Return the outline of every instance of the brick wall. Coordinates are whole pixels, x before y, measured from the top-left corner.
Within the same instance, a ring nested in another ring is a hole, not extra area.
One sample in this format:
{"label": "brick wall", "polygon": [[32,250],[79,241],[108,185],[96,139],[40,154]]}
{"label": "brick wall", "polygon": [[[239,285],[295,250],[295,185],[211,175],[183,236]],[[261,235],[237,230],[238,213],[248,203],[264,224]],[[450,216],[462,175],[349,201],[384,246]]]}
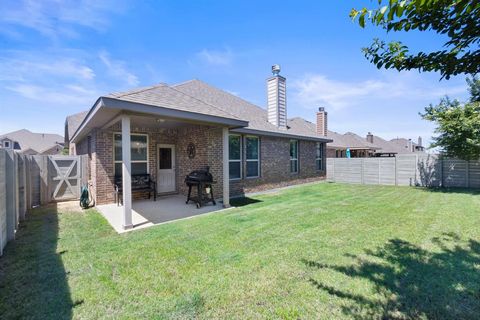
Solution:
{"label": "brick wall", "polygon": [[[176,181],[176,192],[186,195],[188,190],[184,183],[185,176],[193,170],[203,169],[208,165],[216,183],[213,188],[215,198],[219,199],[223,197],[222,129],[217,127],[194,125],[172,129],[152,128],[143,128],[132,126],[132,133],[148,134],[148,144],[149,154],[148,169],[153,178],[157,181],[157,150],[159,144],[171,144],[175,146]],[[289,139],[261,136],[260,141],[260,178],[245,178],[230,182],[230,192],[232,196],[283,186],[323,179],[326,172],[316,170],[316,143],[308,141],[299,141],[299,172],[295,174],[290,173]],[[73,150],[79,155],[88,153],[88,143],[90,143],[90,181],[97,204],[114,203],[114,132],[121,132],[120,123],[107,129],[95,129],[90,134],[90,139],[86,138],[75,145],[71,144]],[[192,159],[188,158],[187,147],[192,142],[196,148],[196,156]],[[134,199],[146,198],[147,193],[133,193]],[[244,175],[246,171],[245,161],[242,161]]]}
{"label": "brick wall", "polygon": [[[170,144],[175,146],[176,186],[176,192],[186,195],[188,190],[184,183],[185,176],[193,170],[203,169],[209,165],[217,183],[214,187],[214,194],[216,198],[222,198],[222,147],[221,128],[217,128],[205,126],[191,126],[174,129],[150,128],[143,128],[132,126],[131,130],[132,134],[148,134],[148,169],[154,180],[157,181],[157,152],[159,144]],[[91,139],[91,158],[90,169],[91,183],[95,196],[97,204],[114,203],[114,133],[121,132],[120,123],[104,130],[95,130],[90,133]],[[78,154],[86,154],[88,150],[87,143],[88,139],[86,137],[72,148]],[[187,153],[187,145],[192,142],[196,147],[196,155],[194,159],[189,159]],[[146,198],[149,193],[141,192],[133,192],[134,199]]]}
{"label": "brick wall", "polygon": [[[245,178],[246,166],[245,161],[242,162],[243,180],[230,180],[230,192],[232,196],[239,195],[246,193],[267,190],[272,188],[325,179],[325,171],[320,171],[316,170],[316,142],[306,141],[299,141],[299,169],[298,173],[290,173],[290,139],[262,136],[260,140],[260,177],[256,178]],[[243,159],[245,159],[245,143],[243,143]]]}

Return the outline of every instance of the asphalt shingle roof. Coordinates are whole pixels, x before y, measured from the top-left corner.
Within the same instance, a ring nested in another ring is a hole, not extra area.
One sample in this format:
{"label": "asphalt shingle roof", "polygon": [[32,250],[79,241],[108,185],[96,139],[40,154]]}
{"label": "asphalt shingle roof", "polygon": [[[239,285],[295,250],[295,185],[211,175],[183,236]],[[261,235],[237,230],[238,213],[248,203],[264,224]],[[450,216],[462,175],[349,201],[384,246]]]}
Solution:
{"label": "asphalt shingle roof", "polygon": [[66,119],[65,138],[66,140],[70,140],[85,118],[88,113],[88,111],[84,111],[67,117]]}
{"label": "asphalt shingle roof", "polygon": [[119,100],[155,106],[190,112],[192,112],[226,118],[231,118],[239,120],[243,120],[217,106],[210,104],[196,96],[180,91],[174,86],[171,87],[165,84],[159,84],[154,86],[142,88],[125,92],[109,94],[107,97]]}
{"label": "asphalt shingle roof", "polygon": [[215,106],[241,119],[249,122],[248,129],[277,133],[289,134],[301,136],[305,136],[319,138],[326,138],[317,134],[315,128],[312,130],[305,119],[297,118],[289,119],[287,123],[287,129],[280,129],[268,122],[267,114],[267,110],[251,103],[237,96],[212,86],[200,80],[191,80],[186,82],[171,86],[178,90]]}
{"label": "asphalt shingle roof", "polygon": [[[290,119],[286,130],[277,128],[276,126],[268,122],[267,115],[267,110],[251,103],[237,96],[212,86],[200,80],[192,80],[174,85],[160,84],[148,87],[134,89],[124,92],[111,93],[105,97],[123,101],[137,103],[214,116],[246,121],[248,121],[248,129],[281,134],[289,134],[299,136],[304,136],[310,138],[327,138],[316,133],[316,128],[306,124],[306,120],[299,118]],[[66,133],[70,140],[86,116],[87,112],[83,112],[66,118]]]}
{"label": "asphalt shingle roof", "polygon": [[22,129],[6,134],[0,135],[0,140],[7,138],[13,141],[18,142],[21,151],[25,151],[29,149],[41,153],[49,149],[58,145],[63,145],[64,141],[63,137],[57,134],[39,133],[34,133],[26,129]]}

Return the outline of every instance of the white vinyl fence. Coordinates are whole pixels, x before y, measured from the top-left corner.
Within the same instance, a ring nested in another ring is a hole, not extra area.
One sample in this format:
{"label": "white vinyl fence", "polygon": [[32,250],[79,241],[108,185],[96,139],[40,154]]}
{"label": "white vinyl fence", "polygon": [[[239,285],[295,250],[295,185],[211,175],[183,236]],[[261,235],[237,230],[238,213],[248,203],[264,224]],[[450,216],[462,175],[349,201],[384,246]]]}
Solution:
{"label": "white vinyl fence", "polygon": [[21,220],[25,219],[28,210],[34,207],[56,201],[79,199],[81,185],[85,185],[88,168],[88,162],[86,156],[52,156],[44,155],[26,156],[10,150],[0,149],[0,257],[3,253],[3,250],[7,242],[13,240]]}
{"label": "white vinyl fence", "polygon": [[400,155],[400,156],[389,158],[327,158],[327,180],[329,181],[358,184],[367,184],[434,187],[449,187],[480,188],[480,161],[467,161],[455,159],[439,159],[438,156],[428,155]]}

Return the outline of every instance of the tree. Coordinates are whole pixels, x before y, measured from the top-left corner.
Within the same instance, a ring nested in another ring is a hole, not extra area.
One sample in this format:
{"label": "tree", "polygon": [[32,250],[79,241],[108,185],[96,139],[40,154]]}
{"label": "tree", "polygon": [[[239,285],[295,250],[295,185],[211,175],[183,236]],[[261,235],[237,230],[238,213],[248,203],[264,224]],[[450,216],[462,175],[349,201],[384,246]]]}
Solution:
{"label": "tree", "polygon": [[398,41],[387,43],[378,39],[374,40],[370,47],[363,49],[365,56],[379,68],[403,70],[436,71],[440,72],[443,78],[449,79],[452,75],[465,74],[475,75],[480,72],[480,0],[377,0],[379,7],[375,9],[352,9],[349,16],[354,20],[358,19],[359,24],[363,29],[367,22],[384,29],[388,32],[417,30],[422,31],[432,31],[447,37],[447,41],[437,51],[412,53],[406,45]]}
{"label": "tree", "polygon": [[439,136],[433,137],[432,147],[439,147],[444,154],[448,156],[461,158],[467,160],[480,159],[480,101],[479,97],[480,87],[480,80],[474,77],[473,79],[467,79],[471,96],[469,102],[465,104],[461,104],[458,100],[452,100],[447,97],[443,98],[438,105],[431,105],[425,108],[425,113],[420,115],[425,119],[434,122],[438,125],[435,131]]}

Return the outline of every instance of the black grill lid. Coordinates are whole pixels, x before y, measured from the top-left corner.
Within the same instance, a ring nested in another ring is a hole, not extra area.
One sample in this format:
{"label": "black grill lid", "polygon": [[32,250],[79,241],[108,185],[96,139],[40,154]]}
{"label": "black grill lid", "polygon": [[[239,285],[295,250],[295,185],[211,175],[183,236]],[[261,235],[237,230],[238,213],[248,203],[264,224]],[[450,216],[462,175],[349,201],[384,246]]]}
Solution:
{"label": "black grill lid", "polygon": [[206,167],[206,169],[200,170],[195,170],[191,172],[186,176],[185,181],[186,183],[191,182],[211,182],[213,181],[213,177],[211,173],[209,171],[209,167]]}

